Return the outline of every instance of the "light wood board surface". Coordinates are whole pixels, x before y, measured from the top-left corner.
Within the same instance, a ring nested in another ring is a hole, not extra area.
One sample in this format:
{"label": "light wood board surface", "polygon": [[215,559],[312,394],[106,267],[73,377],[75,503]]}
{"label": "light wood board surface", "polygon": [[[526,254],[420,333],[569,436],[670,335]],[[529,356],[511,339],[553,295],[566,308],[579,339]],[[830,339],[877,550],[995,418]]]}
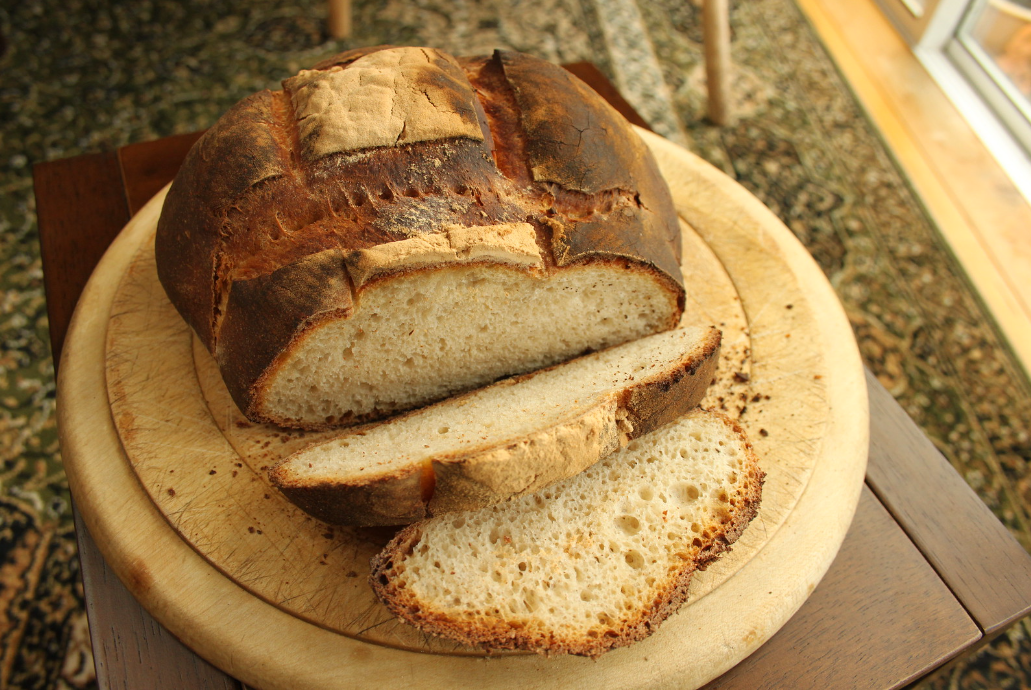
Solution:
{"label": "light wood board surface", "polygon": [[867,451],[868,415],[863,371],[847,320],[823,275],[787,229],[751,195],[698,158],[644,131],[670,185],[684,224],[688,308],[684,322],[719,325],[725,334],[721,372],[707,402],[739,419],[752,439],[767,474],[762,510],[730,555],[694,578],[688,604],[647,641],[593,660],[516,654],[482,660],[478,651],[432,641],[393,620],[373,598],[365,581],[369,557],[388,536],[381,531],[330,528],[297,511],[266,483],[264,467],[312,437],[251,424],[238,415],[209,359],[166,300],[154,272],[152,241],[163,193],[142,209],[108,251],[79,302],[63,355],[59,386],[61,443],[73,492],[85,520],[115,571],[153,615],[206,659],[244,681],[262,688],[324,688],[375,685],[522,686],[697,686],[725,671],[768,639],[805,600],[831,562],[851,520],[863,481]]}

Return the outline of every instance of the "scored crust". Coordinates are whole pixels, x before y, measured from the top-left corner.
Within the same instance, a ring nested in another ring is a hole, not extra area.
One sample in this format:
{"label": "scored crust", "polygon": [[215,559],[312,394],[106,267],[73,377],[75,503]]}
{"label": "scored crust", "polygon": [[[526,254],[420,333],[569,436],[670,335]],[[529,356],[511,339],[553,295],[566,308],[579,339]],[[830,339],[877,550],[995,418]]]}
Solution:
{"label": "scored crust", "polygon": [[[588,634],[570,634],[530,618],[507,619],[504,615],[486,615],[473,618],[453,615],[439,602],[421,598],[400,581],[408,566],[407,560],[421,545],[426,523],[415,523],[400,531],[371,562],[370,583],[377,596],[398,618],[422,631],[492,652],[506,650],[528,650],[543,654],[570,654],[594,657],[648,637],[687,600],[691,577],[695,571],[704,569],[731,548],[758,512],[764,477],[750,443],[735,423],[715,413],[703,413],[717,418],[741,438],[747,470],[742,476],[734,497],[734,507],[727,520],[713,520],[705,526],[706,540],[697,539],[675,558],[666,575],[647,588],[648,604],[609,621],[603,630],[594,629]],[[447,578],[446,570],[468,565],[449,562],[442,575],[429,573],[424,576]],[[549,567],[557,571],[570,567],[569,563],[554,562]],[[463,526],[456,523],[452,529],[457,539],[462,533]],[[538,494],[540,504],[547,505],[552,496]],[[578,530],[574,521],[555,528]],[[439,528],[442,518],[433,520]],[[556,485],[556,491],[563,491],[562,485]],[[498,607],[504,607],[505,602],[497,602]]]}
{"label": "scored crust", "polygon": [[[445,271],[472,264],[499,266],[545,280],[567,268],[598,264],[647,276],[668,298],[667,317],[655,330],[675,327],[683,307],[683,280],[679,270],[679,229],[669,192],[650,153],[625,121],[601,97],[559,67],[518,53],[498,52],[490,57],[456,58],[434,49],[378,47],[346,52],[284,81],[284,90],[255,93],[232,108],[194,145],[170,190],[159,222],[155,247],[159,276],[172,302],[214,356],[231,395],[245,415],[255,421],[310,428],[372,420],[398,410],[386,408],[323,419],[293,419],[266,404],[266,388],[312,331],[360,312],[362,292],[384,281],[409,280],[419,271]],[[547,124],[557,117],[569,125],[560,131]]]}
{"label": "scored crust", "polygon": [[[271,480],[289,500],[313,516],[330,523],[360,525],[403,525],[434,515],[485,507],[516,496],[536,491],[556,481],[577,474],[634,439],[683,415],[698,404],[715,375],[719,357],[720,331],[712,328],[666,333],[650,337],[677,343],[692,338],[690,349],[676,352],[674,359],[658,371],[626,381],[558,419],[550,419],[524,434],[504,433],[470,446],[457,442],[447,450],[412,457],[404,464],[389,463],[382,471],[363,473],[322,473],[311,470],[315,452],[330,446],[340,453],[356,452],[348,446],[351,440],[374,433],[377,427],[363,427],[328,441],[321,441],[286,458],[268,472]],[[379,423],[387,431],[406,430],[406,424],[425,418],[469,416],[469,400],[497,401],[497,414],[504,417],[503,395],[538,377],[559,374],[606,353],[599,353],[579,362],[556,365],[548,369],[507,379],[490,387],[445,400],[437,405]],[[638,349],[638,343],[629,343],[621,348]]]}

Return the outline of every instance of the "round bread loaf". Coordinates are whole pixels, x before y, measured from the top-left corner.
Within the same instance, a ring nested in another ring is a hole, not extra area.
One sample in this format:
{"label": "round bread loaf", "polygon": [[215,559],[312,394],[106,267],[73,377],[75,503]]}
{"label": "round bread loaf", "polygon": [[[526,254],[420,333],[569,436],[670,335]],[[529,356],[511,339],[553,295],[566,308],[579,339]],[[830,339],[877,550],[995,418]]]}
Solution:
{"label": "round bread loaf", "polygon": [[156,254],[159,277],[170,299],[216,359],[229,392],[248,419],[314,430],[375,419],[513,375],[676,326],[683,308],[679,229],[670,194],[647,148],[625,120],[591,89],[561,68],[526,55],[500,51],[486,57],[456,58],[435,49],[384,46],[348,51],[284,81],[282,91],[261,91],[237,103],[194,145],[170,189],[157,227]]}

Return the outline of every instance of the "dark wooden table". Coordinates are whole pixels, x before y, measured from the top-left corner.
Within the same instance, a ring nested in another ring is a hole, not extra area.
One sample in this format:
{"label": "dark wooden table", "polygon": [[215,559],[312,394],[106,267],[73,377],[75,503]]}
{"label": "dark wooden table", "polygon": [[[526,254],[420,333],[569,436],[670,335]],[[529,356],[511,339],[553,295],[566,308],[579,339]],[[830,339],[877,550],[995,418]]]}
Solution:
{"label": "dark wooden table", "polygon": [[[833,565],[801,610],[763,647],[707,688],[898,688],[916,682],[953,659],[980,646],[1031,611],[1031,558],[992,514],[873,376],[869,375],[871,442],[869,466],[856,517]],[[34,169],[38,219],[54,358],[57,362],[76,301],[102,254],[131,216],[173,177],[198,134],[187,134],[124,147],[116,151],[38,164]],[[150,617],[109,570],[87,530],[77,521],[84,587],[98,677],[101,688],[243,688],[242,684],[207,664]],[[646,125],[594,66],[582,63],[566,67],[592,85],[635,124]]]}

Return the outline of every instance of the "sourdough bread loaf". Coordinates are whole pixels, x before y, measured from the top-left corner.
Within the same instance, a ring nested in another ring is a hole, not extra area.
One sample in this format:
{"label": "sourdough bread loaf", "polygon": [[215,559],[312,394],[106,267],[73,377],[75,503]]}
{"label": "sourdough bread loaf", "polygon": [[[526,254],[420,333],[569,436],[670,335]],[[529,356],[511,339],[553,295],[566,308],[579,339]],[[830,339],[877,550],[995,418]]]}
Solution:
{"label": "sourdough bread loaf", "polygon": [[669,193],[647,148],[623,118],[588,87],[557,66],[520,54],[502,51],[486,57],[458,58],[429,48],[379,47],[348,51],[284,81],[282,90],[258,92],[235,105],[197,142],[170,188],[158,225],[155,247],[159,278],[173,304],[213,354],[232,397],[250,420],[311,429],[371,420],[513,375],[676,326],[683,306],[678,223]]}
{"label": "sourdough bread loaf", "polygon": [[373,560],[370,582],[377,595],[393,613],[422,631],[489,650],[522,649],[546,654],[563,653],[594,656],[647,637],[684,602],[693,571],[703,569],[734,543],[758,511],[764,475],[743,432],[725,417],[697,409],[681,419],[637,439],[584,472],[541,491],[482,510],[437,517],[405,527]]}
{"label": "sourdough bread loaf", "polygon": [[659,333],[545,369],[515,377],[372,426],[350,430],[330,440],[318,442],[284,459],[270,471],[270,478],[289,499],[310,514],[327,522],[357,525],[405,525],[430,515],[481,508],[537,490],[576,474],[640,436],[684,414],[699,403],[716,372],[721,333],[715,328],[687,328]]}

